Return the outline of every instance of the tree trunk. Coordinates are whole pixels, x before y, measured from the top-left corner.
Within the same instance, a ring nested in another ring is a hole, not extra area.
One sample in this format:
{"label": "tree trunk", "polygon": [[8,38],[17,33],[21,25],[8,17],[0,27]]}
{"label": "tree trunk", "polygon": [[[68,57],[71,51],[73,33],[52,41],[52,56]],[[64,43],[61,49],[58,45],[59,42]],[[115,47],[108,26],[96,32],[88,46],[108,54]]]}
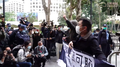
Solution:
{"label": "tree trunk", "polygon": [[99,29],[101,29],[101,17],[99,12]]}
{"label": "tree trunk", "polygon": [[70,9],[70,11],[68,17],[69,20],[73,19],[72,18],[72,14],[73,10],[71,6]]}
{"label": "tree trunk", "polygon": [[73,1],[74,0],[70,0],[70,11],[68,17],[69,20],[73,19],[72,18],[72,14],[74,7],[75,9],[75,4],[74,6],[72,5]]}
{"label": "tree trunk", "polygon": [[78,21],[81,16],[81,1],[83,0],[76,0],[78,1],[77,4],[78,4],[76,8],[76,20]]}
{"label": "tree trunk", "polygon": [[50,10],[51,0],[48,0],[48,6],[46,6],[46,4],[45,0],[42,0],[42,3],[46,17],[46,22],[47,20],[48,25],[50,25]]}

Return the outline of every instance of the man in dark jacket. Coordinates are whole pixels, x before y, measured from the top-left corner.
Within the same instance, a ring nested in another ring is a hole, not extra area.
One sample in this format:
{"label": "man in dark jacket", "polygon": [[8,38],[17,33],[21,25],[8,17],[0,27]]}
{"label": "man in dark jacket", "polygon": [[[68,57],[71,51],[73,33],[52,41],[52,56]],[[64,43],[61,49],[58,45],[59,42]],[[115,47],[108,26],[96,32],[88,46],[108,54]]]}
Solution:
{"label": "man in dark jacket", "polygon": [[75,30],[76,25],[77,27],[77,22],[78,21],[74,20],[69,21],[66,17],[65,14],[63,17],[66,21],[67,25],[70,29],[68,39],[69,37],[69,41],[73,41],[76,40],[76,36],[78,35]]}
{"label": "man in dark jacket", "polygon": [[9,23],[8,22],[7,27],[5,30],[8,35],[9,30],[10,31],[13,31],[11,27],[11,24]]}
{"label": "man in dark jacket", "polygon": [[55,35],[56,45],[55,43],[56,47],[56,54],[58,60],[59,58],[59,52],[61,51],[62,47],[62,39],[64,35],[63,31],[62,33],[62,28],[59,24],[58,29]]}
{"label": "man in dark jacket", "polygon": [[106,57],[106,59],[111,52],[111,49],[110,48],[112,45],[112,41],[109,31],[107,31],[107,25],[105,24],[102,26],[104,27],[102,31],[99,32],[98,39],[99,45]]}
{"label": "man in dark jacket", "polygon": [[13,31],[11,34],[10,36],[9,34],[9,39],[8,43],[11,48],[12,48],[16,45],[15,42],[15,37],[17,33],[20,29],[21,24],[19,24],[18,27],[18,29],[14,30]]}
{"label": "man in dark jacket", "polygon": [[80,35],[79,38],[78,36],[75,42],[71,42],[70,41],[69,46],[72,50],[72,46],[75,50],[78,50],[86,53],[92,56],[95,55],[96,58],[101,59],[107,60],[105,56],[102,52],[99,47],[98,40],[97,42],[96,37],[95,39],[93,35],[92,37],[91,31],[92,23],[91,24],[90,20],[83,18],[82,17],[79,21],[77,26],[76,27],[76,33]]}
{"label": "man in dark jacket", "polygon": [[100,31],[99,29],[96,29],[96,32],[92,35],[96,36],[94,37],[98,39],[98,35]]}
{"label": "man in dark jacket", "polygon": [[26,41],[30,41],[30,38],[26,31],[26,26],[25,25],[21,25],[20,28],[20,29],[17,33],[15,37],[16,43],[17,45],[21,45],[22,44]]}

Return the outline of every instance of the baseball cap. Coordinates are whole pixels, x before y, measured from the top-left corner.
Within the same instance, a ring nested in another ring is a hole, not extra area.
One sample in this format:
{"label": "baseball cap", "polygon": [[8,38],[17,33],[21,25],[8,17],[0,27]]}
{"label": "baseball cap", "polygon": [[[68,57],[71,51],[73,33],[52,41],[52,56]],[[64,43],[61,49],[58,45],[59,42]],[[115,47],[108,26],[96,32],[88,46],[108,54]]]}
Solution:
{"label": "baseball cap", "polygon": [[11,27],[11,24],[9,23],[6,24],[8,25],[6,26]]}
{"label": "baseball cap", "polygon": [[103,27],[106,27],[107,25],[108,24],[103,24]]}
{"label": "baseball cap", "polygon": [[25,29],[26,29],[26,25],[21,25],[20,28]]}

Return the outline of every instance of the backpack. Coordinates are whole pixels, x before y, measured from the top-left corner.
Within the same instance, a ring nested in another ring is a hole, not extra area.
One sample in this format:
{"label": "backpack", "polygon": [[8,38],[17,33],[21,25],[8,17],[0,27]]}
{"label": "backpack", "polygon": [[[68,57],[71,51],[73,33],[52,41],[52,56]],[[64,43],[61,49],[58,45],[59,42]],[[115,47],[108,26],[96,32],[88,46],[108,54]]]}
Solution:
{"label": "backpack", "polygon": [[24,50],[24,54],[25,54],[25,49],[21,48],[23,46],[19,45],[18,46],[20,47],[15,46],[17,47],[13,48],[12,52],[15,58],[17,58],[18,51],[21,49],[23,49]]}

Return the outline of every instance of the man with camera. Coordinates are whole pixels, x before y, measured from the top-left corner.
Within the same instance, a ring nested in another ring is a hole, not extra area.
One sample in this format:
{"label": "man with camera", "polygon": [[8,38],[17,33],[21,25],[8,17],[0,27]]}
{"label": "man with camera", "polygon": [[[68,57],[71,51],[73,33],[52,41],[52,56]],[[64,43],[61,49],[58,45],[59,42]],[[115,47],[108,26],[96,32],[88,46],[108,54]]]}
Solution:
{"label": "man with camera", "polygon": [[3,29],[1,22],[0,25],[0,49],[1,47],[3,51],[4,45],[2,43],[5,38],[6,38],[6,34],[4,28]]}
{"label": "man with camera", "polygon": [[5,19],[3,15],[0,15],[0,23],[1,23],[3,28],[5,28]]}
{"label": "man with camera", "polygon": [[47,48],[43,45],[42,41],[39,41],[38,44],[37,48],[36,46],[34,50],[35,58],[35,62],[34,67],[41,67],[41,63],[43,62],[43,63],[42,67],[45,67],[46,57],[48,54]]}
{"label": "man with camera", "polygon": [[6,48],[3,53],[1,57],[0,56],[1,61],[0,59],[0,64],[2,64],[2,67],[18,67],[20,66],[16,64],[16,60],[11,51],[10,47],[6,47]]}

